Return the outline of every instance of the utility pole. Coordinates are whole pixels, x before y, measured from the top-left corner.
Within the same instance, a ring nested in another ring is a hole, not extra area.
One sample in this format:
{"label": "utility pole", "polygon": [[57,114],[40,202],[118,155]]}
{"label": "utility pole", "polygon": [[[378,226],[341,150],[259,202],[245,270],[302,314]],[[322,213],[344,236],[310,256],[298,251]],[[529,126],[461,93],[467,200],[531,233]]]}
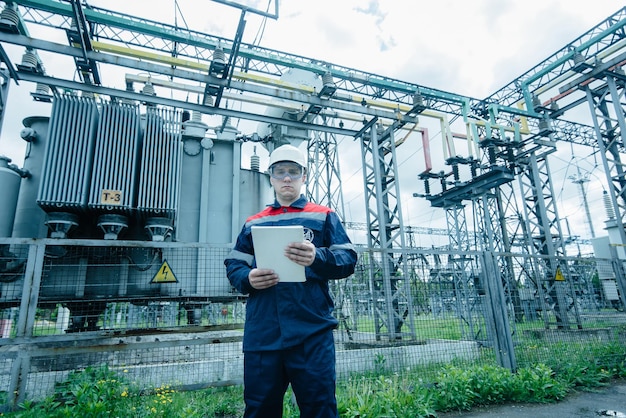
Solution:
{"label": "utility pole", "polygon": [[584,183],[589,182],[589,173],[582,175],[579,167],[577,165],[577,175],[571,175],[567,177],[574,183],[578,184],[584,207],[586,216],[586,221],[588,225],[591,236],[591,238],[595,238],[595,232],[593,226],[592,218],[591,217],[586,193]]}

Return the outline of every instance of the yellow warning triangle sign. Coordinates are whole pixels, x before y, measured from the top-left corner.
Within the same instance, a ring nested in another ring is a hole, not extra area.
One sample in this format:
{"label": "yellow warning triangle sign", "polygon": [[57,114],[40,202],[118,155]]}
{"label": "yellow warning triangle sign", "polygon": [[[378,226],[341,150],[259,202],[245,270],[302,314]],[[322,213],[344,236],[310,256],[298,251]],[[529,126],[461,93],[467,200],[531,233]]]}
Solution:
{"label": "yellow warning triangle sign", "polygon": [[560,267],[558,267],[556,272],[555,279],[553,280],[558,281],[565,281],[565,278],[562,272]]}
{"label": "yellow warning triangle sign", "polygon": [[165,259],[163,263],[157,272],[152,279],[150,283],[154,284],[155,283],[177,283],[178,281],[174,273],[169,265]]}

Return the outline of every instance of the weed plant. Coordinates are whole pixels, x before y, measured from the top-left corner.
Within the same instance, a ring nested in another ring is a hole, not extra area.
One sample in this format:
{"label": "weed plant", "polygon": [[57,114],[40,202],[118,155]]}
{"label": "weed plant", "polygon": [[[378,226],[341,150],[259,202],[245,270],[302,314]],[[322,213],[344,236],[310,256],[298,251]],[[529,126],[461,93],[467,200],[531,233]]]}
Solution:
{"label": "weed plant", "polygon": [[[437,411],[468,410],[476,406],[520,402],[546,403],[561,400],[574,390],[593,389],[607,384],[613,379],[626,379],[626,346],[618,342],[591,344],[566,343],[545,346],[532,343],[518,347],[521,366],[516,373],[489,363],[477,364],[465,364],[458,362],[437,366],[431,365],[397,374],[389,371],[385,357],[380,355],[373,359],[376,367],[375,371],[340,380],[337,386],[337,400],[341,417],[355,418],[376,417],[436,417]],[[215,388],[184,392],[165,386],[144,390],[131,383],[123,371],[113,371],[105,365],[71,373],[65,381],[57,385],[55,394],[40,402],[24,402],[17,411],[3,415],[9,417],[41,418],[46,417],[162,417],[180,418],[212,417],[231,418],[243,416],[242,388],[238,386]],[[284,401],[284,418],[295,418],[300,414],[290,391]]]}

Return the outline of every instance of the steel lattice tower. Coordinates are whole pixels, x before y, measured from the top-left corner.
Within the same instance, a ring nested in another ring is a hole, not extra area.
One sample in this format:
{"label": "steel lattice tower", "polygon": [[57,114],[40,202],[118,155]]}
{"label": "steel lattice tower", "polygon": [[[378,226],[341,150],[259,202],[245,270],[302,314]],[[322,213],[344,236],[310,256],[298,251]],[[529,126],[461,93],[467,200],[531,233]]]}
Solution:
{"label": "steel lattice tower", "polygon": [[[368,234],[368,248],[371,252],[370,261],[370,280],[375,312],[375,324],[377,340],[386,335],[390,341],[408,337],[414,340],[415,334],[413,319],[412,301],[409,296],[410,284],[408,268],[402,249],[406,248],[405,235],[399,198],[400,192],[397,180],[397,163],[394,136],[394,126],[384,130],[372,122],[361,135],[362,165],[366,199]],[[402,326],[408,324],[408,332],[402,332]]]}

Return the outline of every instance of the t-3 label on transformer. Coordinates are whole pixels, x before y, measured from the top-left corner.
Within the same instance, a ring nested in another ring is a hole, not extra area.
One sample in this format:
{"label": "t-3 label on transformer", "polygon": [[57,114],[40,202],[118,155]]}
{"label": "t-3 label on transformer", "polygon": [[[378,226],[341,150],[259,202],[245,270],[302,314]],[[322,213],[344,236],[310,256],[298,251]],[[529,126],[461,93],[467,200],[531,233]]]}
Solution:
{"label": "t-3 label on transformer", "polygon": [[111,190],[103,189],[101,193],[101,199],[100,203],[107,205],[122,205],[122,192],[118,190]]}

